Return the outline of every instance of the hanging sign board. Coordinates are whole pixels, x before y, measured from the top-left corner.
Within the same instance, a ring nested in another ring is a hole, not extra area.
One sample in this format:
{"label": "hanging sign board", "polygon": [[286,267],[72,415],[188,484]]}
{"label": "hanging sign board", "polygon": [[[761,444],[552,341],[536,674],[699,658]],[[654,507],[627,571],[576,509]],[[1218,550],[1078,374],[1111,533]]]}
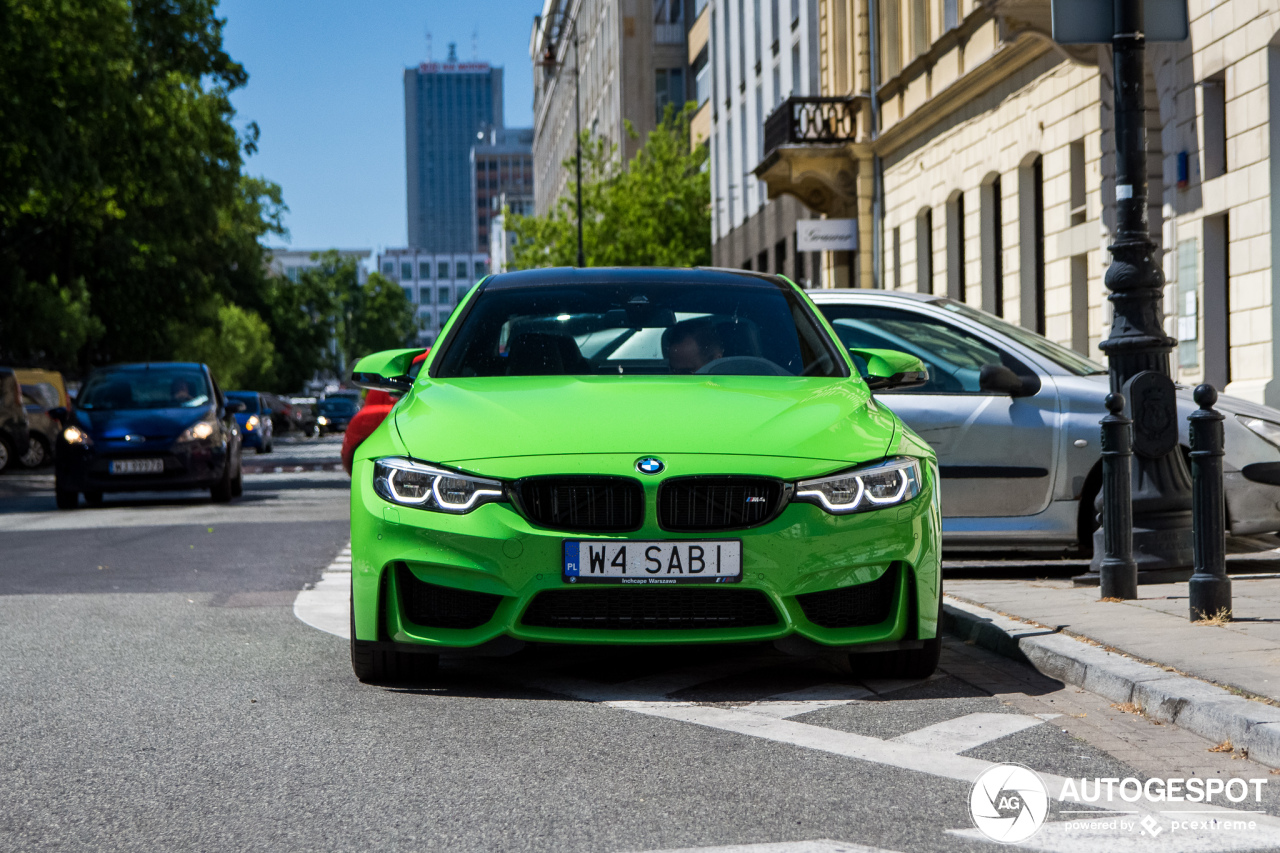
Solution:
{"label": "hanging sign board", "polygon": [[810,219],[797,221],[797,251],[853,251],[858,249],[857,219]]}
{"label": "hanging sign board", "polygon": [[[1131,2],[1131,0],[1051,0],[1052,28],[1053,40],[1060,44],[1111,43],[1115,32],[1115,3]],[[1187,0],[1141,0],[1144,4],[1144,25],[1146,42],[1177,42],[1189,39],[1189,30]]]}

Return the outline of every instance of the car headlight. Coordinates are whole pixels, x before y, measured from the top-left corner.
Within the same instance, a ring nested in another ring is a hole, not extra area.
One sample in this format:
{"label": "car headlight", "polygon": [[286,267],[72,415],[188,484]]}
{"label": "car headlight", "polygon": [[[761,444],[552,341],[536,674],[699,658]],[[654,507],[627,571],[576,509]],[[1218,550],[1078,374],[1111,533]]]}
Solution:
{"label": "car headlight", "polygon": [[92,444],[89,435],[76,426],[69,426],[63,432],[63,439],[70,445],[79,445],[88,446]]}
{"label": "car headlight", "polygon": [[830,513],[841,514],[880,509],[905,503],[920,493],[922,479],[918,460],[906,457],[898,457],[825,477],[797,482],[794,500],[815,503]]}
{"label": "car headlight", "polygon": [[200,440],[205,440],[211,437],[214,431],[214,425],[208,418],[197,422],[189,427],[180,434],[177,440],[179,442],[188,442]]}
{"label": "car headlight", "polygon": [[374,467],[374,488],[378,495],[389,502],[405,506],[452,513],[465,513],[484,503],[505,500],[505,490],[502,481],[475,477],[401,457],[376,459]]}
{"label": "car headlight", "polygon": [[327,425],[330,421],[324,416],[322,415],[317,418],[317,423],[321,425]]}
{"label": "car headlight", "polygon": [[1280,424],[1256,418],[1237,415],[1237,420],[1243,425],[1273,446],[1280,447]]}
{"label": "car headlight", "polygon": [[260,421],[257,415],[251,415],[246,421],[245,427],[247,431],[253,431],[260,425]]}

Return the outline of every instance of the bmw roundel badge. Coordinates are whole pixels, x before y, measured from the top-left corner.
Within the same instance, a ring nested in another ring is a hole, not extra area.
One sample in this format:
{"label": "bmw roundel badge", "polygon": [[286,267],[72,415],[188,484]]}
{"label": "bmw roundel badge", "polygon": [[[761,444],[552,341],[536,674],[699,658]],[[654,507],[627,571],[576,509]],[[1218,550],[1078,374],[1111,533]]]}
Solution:
{"label": "bmw roundel badge", "polygon": [[650,456],[639,458],[636,463],[636,469],[640,472],[645,474],[654,475],[661,473],[665,468],[664,464],[660,459]]}

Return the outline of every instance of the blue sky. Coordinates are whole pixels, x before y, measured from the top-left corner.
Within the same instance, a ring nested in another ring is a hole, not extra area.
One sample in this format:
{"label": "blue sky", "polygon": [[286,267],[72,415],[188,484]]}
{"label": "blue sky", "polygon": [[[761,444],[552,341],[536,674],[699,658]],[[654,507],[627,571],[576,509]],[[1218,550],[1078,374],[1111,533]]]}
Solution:
{"label": "blue sky", "polygon": [[473,32],[476,36],[477,58],[505,67],[505,118],[508,126],[531,126],[532,75],[527,50],[534,15],[540,12],[543,0],[364,0],[222,0],[217,15],[226,19],[225,46],[232,57],[247,67],[249,84],[233,95],[238,127],[255,120],[262,130],[258,153],[247,161],[247,172],[281,183],[288,207],[289,245],[295,248],[381,248],[406,244],[403,94],[402,69],[426,60],[426,32],[432,32],[432,58],[443,61],[449,41],[457,42],[459,59],[471,60]]}

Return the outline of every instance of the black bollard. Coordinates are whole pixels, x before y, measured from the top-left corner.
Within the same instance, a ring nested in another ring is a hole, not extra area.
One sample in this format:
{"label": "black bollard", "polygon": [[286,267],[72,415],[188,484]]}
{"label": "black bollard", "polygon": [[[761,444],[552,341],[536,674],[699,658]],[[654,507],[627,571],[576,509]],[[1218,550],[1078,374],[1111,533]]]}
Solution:
{"label": "black bollard", "polygon": [[1194,391],[1194,399],[1200,408],[1189,416],[1190,452],[1193,493],[1193,532],[1194,572],[1189,582],[1190,618],[1195,621],[1221,615],[1229,618],[1231,611],[1231,582],[1226,573],[1225,556],[1225,513],[1223,483],[1224,416],[1213,408],[1218,395],[1213,386],[1201,383]]}
{"label": "black bollard", "polygon": [[1101,421],[1101,446],[1103,489],[1102,523],[1104,552],[1099,567],[1101,598],[1137,599],[1137,569],[1132,550],[1133,519],[1131,493],[1132,420],[1123,416],[1125,397],[1119,393],[1110,393],[1104,401],[1109,413]]}

